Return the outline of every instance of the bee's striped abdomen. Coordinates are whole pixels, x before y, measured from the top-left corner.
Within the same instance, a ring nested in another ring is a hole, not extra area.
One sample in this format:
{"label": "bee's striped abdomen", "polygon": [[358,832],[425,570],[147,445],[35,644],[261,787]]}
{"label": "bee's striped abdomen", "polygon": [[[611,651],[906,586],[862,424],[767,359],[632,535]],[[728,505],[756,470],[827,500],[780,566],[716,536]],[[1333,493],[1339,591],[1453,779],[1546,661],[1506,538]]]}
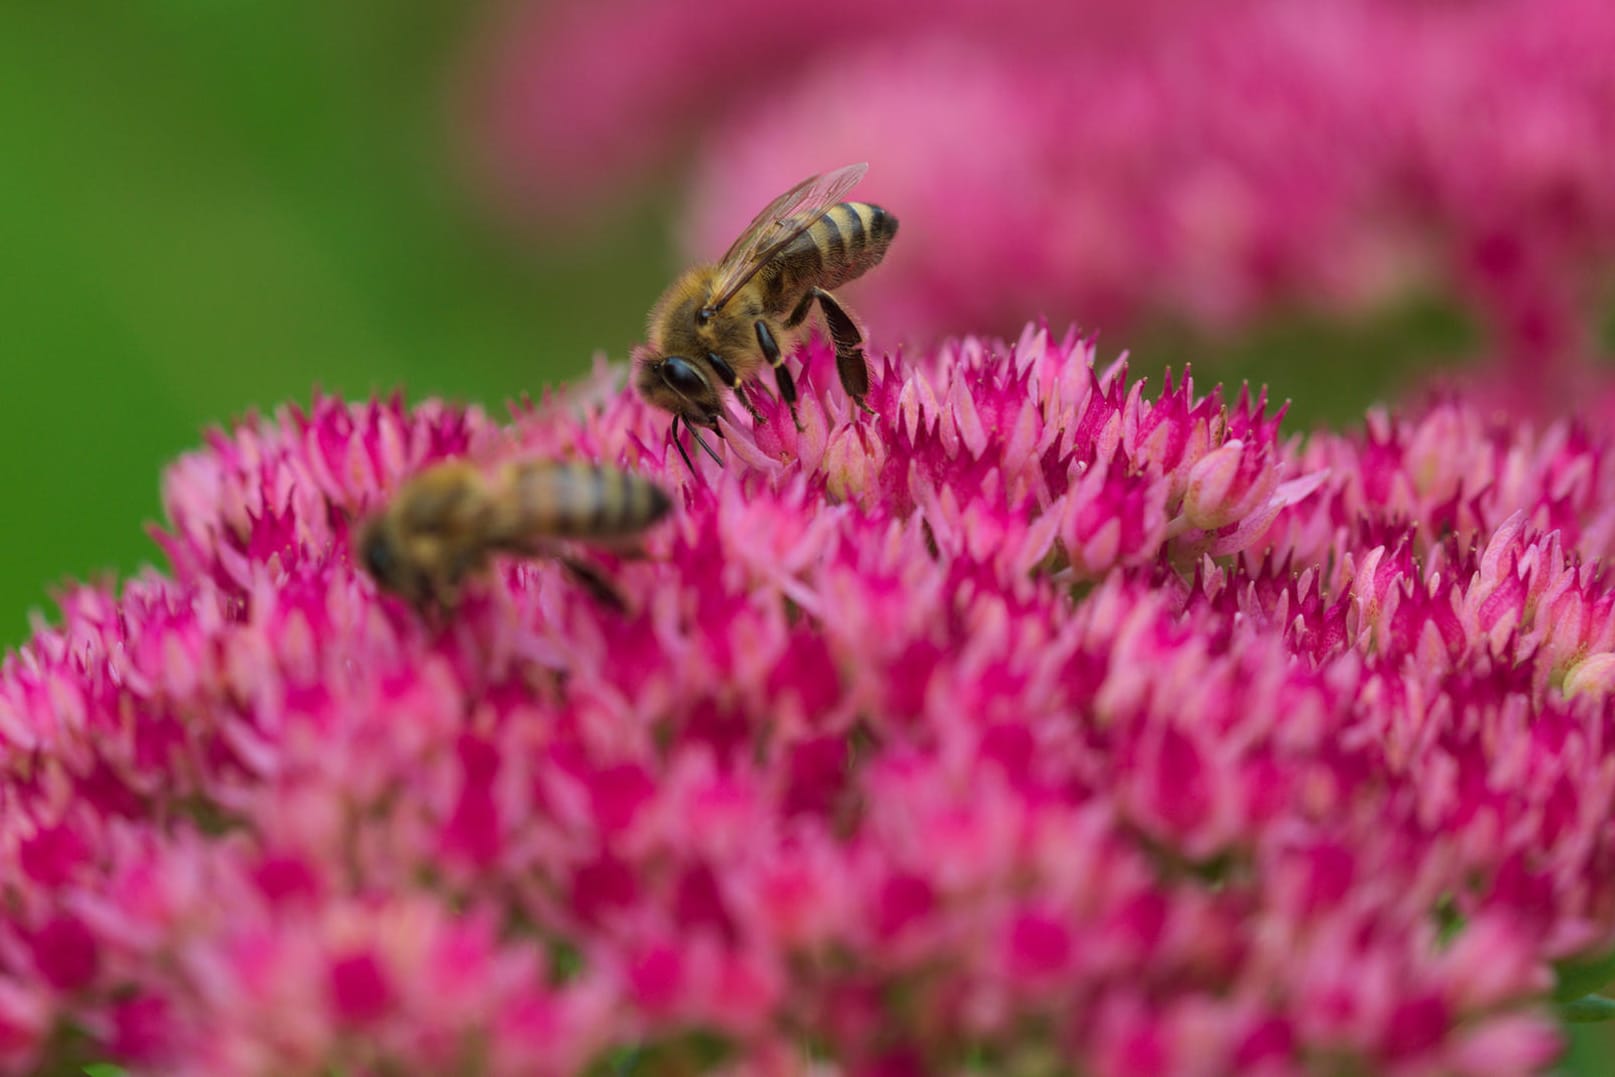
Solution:
{"label": "bee's striped abdomen", "polygon": [[804,232],[776,256],[777,269],[771,282],[770,298],[775,309],[787,307],[806,289],[814,286],[833,289],[860,276],[882,260],[897,230],[897,218],[879,206],[858,202],[842,202],[830,207]]}
{"label": "bee's striped abdomen", "polygon": [[664,491],[649,479],[614,468],[583,462],[543,461],[522,461],[512,465],[509,481],[514,485],[512,503],[515,515],[500,528],[509,544],[540,537],[603,539],[630,535],[648,527],[666,513],[672,503]]}

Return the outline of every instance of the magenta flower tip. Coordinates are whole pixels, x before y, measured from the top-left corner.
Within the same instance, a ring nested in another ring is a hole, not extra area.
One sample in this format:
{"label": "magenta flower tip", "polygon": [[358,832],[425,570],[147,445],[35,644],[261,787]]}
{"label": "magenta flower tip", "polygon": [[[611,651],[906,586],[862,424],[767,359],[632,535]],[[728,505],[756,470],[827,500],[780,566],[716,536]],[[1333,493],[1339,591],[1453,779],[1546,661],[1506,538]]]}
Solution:
{"label": "magenta flower tip", "polygon": [[[563,398],[515,408],[509,425],[441,404],[315,402],[215,433],[165,477],[167,573],[65,594],[60,626],[43,628],[0,669],[0,888],[0,1069],[27,1071],[88,1051],[144,1074],[282,1074],[379,1067],[413,1072],[566,1073],[633,1055],[647,1065],[802,1072],[816,1055],[855,1072],[930,1072],[982,1058],[1022,1065],[1075,1061],[1094,1072],[1300,1070],[1320,1056],[1375,1070],[1513,1072],[1550,1065],[1560,1042],[1547,1007],[1552,961],[1597,956],[1615,943],[1615,861],[1608,839],[1615,597],[1601,568],[1615,538],[1608,440],[1570,423],[1526,430],[1458,397],[1371,418],[1363,433],[1286,440],[1262,396],[1198,395],[1186,375],[1152,392],[1119,365],[1096,369],[1093,342],[1031,326],[1010,346],[970,338],[872,364],[871,417],[851,407],[820,344],[801,355],[802,431],[772,402],[762,425],[726,418],[723,467],[698,455],[691,474],[667,439],[667,423],[602,370]],[[524,455],[597,460],[645,474],[670,490],[677,510],[633,551],[578,550],[613,583],[626,609],[604,605],[553,559],[502,560],[442,625],[379,593],[350,554],[354,524],[422,466],[457,455],[489,462]]]}

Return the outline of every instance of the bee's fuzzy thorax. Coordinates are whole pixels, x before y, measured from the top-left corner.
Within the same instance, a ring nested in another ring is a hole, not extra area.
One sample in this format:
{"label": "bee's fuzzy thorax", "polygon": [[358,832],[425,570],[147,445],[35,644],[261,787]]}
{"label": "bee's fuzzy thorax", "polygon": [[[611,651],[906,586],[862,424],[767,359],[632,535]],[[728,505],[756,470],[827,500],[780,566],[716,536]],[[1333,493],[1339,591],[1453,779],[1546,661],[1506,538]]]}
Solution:
{"label": "bee's fuzzy thorax", "polygon": [[695,314],[708,295],[715,265],[705,264],[691,267],[679,275],[662,294],[651,309],[647,318],[646,337],[651,347],[665,354],[671,354],[666,343],[667,327],[675,323],[693,325]]}

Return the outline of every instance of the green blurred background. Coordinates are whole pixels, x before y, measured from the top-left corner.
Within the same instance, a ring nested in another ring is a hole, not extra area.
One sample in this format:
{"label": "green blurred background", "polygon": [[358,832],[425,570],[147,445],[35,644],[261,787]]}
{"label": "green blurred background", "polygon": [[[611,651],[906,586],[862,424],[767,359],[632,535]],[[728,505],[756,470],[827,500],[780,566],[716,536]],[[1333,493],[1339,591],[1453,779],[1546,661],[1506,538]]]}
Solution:
{"label": "green blurred background", "polygon": [[163,0],[62,5],[23,1],[0,5],[0,255],[6,267],[0,305],[6,376],[0,391],[0,467],[9,505],[0,572],[0,646],[18,643],[57,582],[113,569],[124,575],[158,555],[142,524],[158,518],[159,469],[211,423],[309,396],[313,388],[358,395],[403,384],[413,397],[436,394],[498,402],[585,368],[594,349],[623,355],[671,262],[655,207],[630,209],[601,235],[548,250],[535,235],[504,236],[454,175],[447,92],[457,49],[477,12],[461,3]]}
{"label": "green blurred background", "polygon": [[[309,396],[315,386],[353,396],[403,385],[413,398],[437,393],[490,405],[582,371],[598,348],[620,358],[637,338],[646,308],[677,265],[667,236],[675,191],[654,192],[588,235],[559,240],[510,226],[482,208],[455,166],[452,90],[465,43],[485,9],[453,1],[131,0],[64,5],[14,0],[0,6],[0,255],[6,267],[0,310],[6,376],[0,394],[0,466],[9,506],[0,571],[0,646],[26,638],[29,610],[49,610],[48,592],[64,579],[129,573],[158,554],[143,525],[158,518],[159,470],[211,423]],[[1305,403],[1289,425],[1350,417],[1406,373],[1408,355],[1463,351],[1463,328],[1439,307],[1418,306],[1348,332],[1292,317],[1231,345],[1230,377],[1252,376]],[[1208,355],[1209,346],[1166,328],[1101,338],[1105,355],[1131,345],[1143,370]],[[1047,312],[1058,327],[1071,313]]]}

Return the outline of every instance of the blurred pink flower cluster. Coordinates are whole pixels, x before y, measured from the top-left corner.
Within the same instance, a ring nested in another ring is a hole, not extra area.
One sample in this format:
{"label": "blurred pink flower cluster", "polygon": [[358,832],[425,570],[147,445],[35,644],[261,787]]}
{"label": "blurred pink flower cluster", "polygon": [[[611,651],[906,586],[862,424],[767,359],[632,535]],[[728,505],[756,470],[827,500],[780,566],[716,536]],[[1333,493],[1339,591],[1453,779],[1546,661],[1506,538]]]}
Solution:
{"label": "blurred pink flower cluster", "polygon": [[1596,348],[1597,302],[1615,256],[1615,10],[1603,0],[1237,0],[1233,3],[933,3],[923,13],[891,0],[821,0],[810,9],[728,1],[689,6],[648,0],[531,4],[500,21],[478,53],[477,102],[488,174],[512,199],[564,212],[659,164],[692,137],[699,144],[686,239],[691,254],[713,258],[768,199],[806,175],[859,159],[873,164],[859,195],[887,206],[903,220],[903,235],[883,269],[857,288],[877,337],[1010,326],[1039,315],[1108,327],[1155,314],[1221,329],[1296,303],[1351,314],[1431,288],[1458,298],[1525,382],[1565,374]]}
{"label": "blurred pink flower cluster", "polygon": [[[688,473],[666,439],[666,420],[601,375],[500,425],[477,411],[323,400],[221,433],[170,469],[165,485],[171,574],[76,590],[0,674],[0,1069],[107,1058],[149,1074],[570,1073],[592,1063],[638,1072],[921,1074],[972,1065],[1013,1074],[1075,1057],[1085,1073],[1530,1072],[1555,1058],[1554,963],[1602,955],[1615,917],[1615,591],[1602,567],[1615,544],[1615,447],[1578,424],[1519,430],[1454,399],[1371,419],[1362,435],[1285,440],[1262,401],[1128,382],[1124,366],[1096,370],[1090,343],[1030,328],[1012,347],[968,340],[876,366],[872,416],[854,423],[825,349],[806,352],[800,433],[776,403],[766,426],[726,426],[727,465]],[[644,471],[674,490],[678,507],[636,557],[598,554],[630,610],[600,606],[554,563],[504,563],[441,632],[374,590],[347,553],[352,522],[426,462],[460,453],[581,455]]]}

